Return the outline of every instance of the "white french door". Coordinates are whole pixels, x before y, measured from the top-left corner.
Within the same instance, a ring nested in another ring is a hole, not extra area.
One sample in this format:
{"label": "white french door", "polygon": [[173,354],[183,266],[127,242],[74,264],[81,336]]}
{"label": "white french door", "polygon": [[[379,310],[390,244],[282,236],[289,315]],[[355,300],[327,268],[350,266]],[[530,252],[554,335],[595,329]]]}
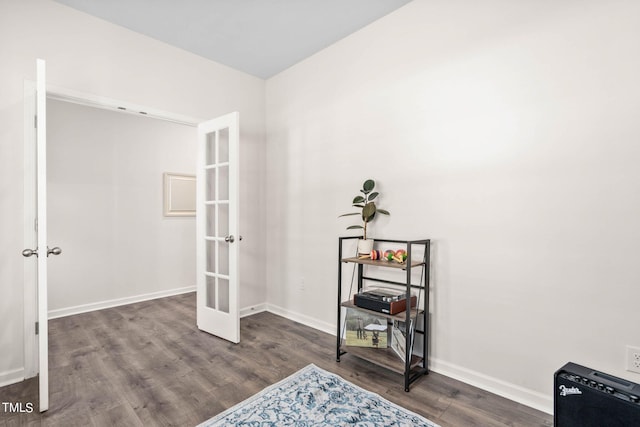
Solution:
{"label": "white french door", "polygon": [[239,242],[242,238],[239,234],[238,198],[239,194],[239,114],[236,112],[199,124],[198,130],[197,205],[196,211],[197,223],[197,323],[199,329],[235,343],[240,342],[239,301]]}
{"label": "white french door", "polygon": [[[39,412],[45,412],[49,406],[48,344],[47,261],[49,255],[60,255],[60,248],[49,249],[47,239],[47,219],[46,122],[46,65],[44,60],[38,59],[36,63],[35,116],[35,138],[26,138],[25,144],[35,144],[35,150],[30,146],[25,148],[26,155],[34,158],[25,158],[25,200],[25,206],[28,212],[27,217],[28,228],[32,228],[29,233],[25,233],[25,242],[29,247],[23,250],[22,255],[32,259],[35,255],[37,272],[35,276],[36,285],[37,322],[36,326],[38,353],[37,369],[39,374]],[[28,265],[26,271],[32,268]]]}

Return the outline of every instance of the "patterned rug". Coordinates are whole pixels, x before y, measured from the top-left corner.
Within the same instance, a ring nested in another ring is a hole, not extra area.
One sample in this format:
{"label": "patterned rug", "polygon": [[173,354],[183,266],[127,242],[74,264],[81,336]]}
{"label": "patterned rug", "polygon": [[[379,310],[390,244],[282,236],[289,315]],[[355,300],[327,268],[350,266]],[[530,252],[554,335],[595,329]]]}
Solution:
{"label": "patterned rug", "polygon": [[259,393],[203,423],[198,427],[225,426],[296,426],[300,427],[345,425],[368,426],[413,426],[439,427],[434,423],[387,400],[376,394],[365,390],[345,380],[339,376],[321,369],[312,364],[275,384],[268,387]]}

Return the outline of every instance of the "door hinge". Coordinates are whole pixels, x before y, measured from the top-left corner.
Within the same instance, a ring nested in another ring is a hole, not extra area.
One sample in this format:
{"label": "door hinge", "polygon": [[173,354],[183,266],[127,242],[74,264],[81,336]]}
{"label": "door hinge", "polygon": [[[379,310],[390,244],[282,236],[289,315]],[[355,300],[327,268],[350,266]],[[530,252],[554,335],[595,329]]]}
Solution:
{"label": "door hinge", "polygon": [[35,322],[35,334],[38,335],[39,335],[39,322]]}
{"label": "door hinge", "polygon": [[34,220],[34,231],[37,232],[38,232],[38,220],[36,217]]}
{"label": "door hinge", "polygon": [[38,129],[37,128],[37,115],[35,115],[34,118],[34,128]]}

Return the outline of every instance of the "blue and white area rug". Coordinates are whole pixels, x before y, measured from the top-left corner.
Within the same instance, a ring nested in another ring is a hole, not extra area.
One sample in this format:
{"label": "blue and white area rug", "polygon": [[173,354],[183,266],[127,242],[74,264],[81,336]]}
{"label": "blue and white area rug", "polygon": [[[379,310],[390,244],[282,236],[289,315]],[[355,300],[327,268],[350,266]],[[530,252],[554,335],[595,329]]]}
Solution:
{"label": "blue and white area rug", "polygon": [[203,423],[198,427],[225,426],[296,426],[300,427],[345,425],[366,426],[412,426],[438,427],[436,424],[387,400],[376,394],[365,390],[345,380],[339,376],[321,369],[312,364],[281,381]]}

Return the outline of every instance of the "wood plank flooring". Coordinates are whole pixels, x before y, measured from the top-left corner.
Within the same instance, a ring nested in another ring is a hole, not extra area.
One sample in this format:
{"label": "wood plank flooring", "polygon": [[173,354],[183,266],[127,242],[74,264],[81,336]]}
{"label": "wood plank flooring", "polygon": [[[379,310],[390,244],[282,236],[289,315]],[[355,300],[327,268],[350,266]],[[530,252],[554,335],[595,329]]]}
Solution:
{"label": "wood plank flooring", "polygon": [[43,414],[37,413],[37,378],[0,389],[0,402],[33,402],[36,412],[29,414],[6,413],[0,405],[0,426],[194,426],[312,363],[422,415],[444,427],[453,426],[551,426],[553,417],[433,372],[414,383],[409,393],[404,393],[401,376],[346,354],[338,364],[335,360],[335,337],[267,312],[241,319],[241,344],[234,345],[198,330],[195,325],[195,295],[191,293],[57,319],[50,321],[50,410]]}

